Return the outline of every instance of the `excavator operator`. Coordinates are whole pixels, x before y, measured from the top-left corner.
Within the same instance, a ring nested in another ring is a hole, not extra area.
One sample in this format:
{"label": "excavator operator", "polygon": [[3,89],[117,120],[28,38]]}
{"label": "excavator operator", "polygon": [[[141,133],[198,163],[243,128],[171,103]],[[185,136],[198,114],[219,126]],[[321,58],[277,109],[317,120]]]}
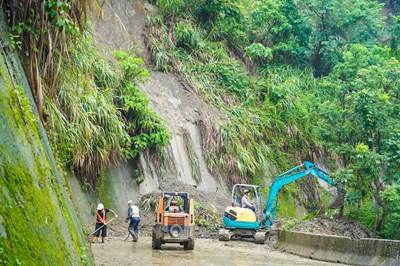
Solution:
{"label": "excavator operator", "polygon": [[244,194],[242,198],[241,205],[242,203],[242,208],[246,208],[250,209],[254,212],[255,212],[255,208],[253,203],[250,201],[249,194],[250,194],[249,190],[245,189],[244,192]]}

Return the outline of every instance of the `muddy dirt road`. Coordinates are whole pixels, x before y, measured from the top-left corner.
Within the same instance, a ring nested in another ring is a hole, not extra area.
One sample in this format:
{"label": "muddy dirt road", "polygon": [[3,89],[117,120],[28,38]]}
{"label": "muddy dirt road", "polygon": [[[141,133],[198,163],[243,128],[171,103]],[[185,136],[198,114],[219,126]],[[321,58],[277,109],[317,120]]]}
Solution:
{"label": "muddy dirt road", "polygon": [[186,251],[178,244],[167,244],[163,245],[161,250],[152,250],[150,237],[143,237],[136,243],[115,239],[110,240],[103,244],[92,244],[92,249],[96,260],[96,264],[100,266],[123,265],[198,265],[204,266],[215,265],[228,265],[233,266],[256,265],[341,265],[311,260],[288,254],[281,253],[266,245],[256,245],[252,243],[240,241],[221,242],[215,239],[196,239],[194,251]]}

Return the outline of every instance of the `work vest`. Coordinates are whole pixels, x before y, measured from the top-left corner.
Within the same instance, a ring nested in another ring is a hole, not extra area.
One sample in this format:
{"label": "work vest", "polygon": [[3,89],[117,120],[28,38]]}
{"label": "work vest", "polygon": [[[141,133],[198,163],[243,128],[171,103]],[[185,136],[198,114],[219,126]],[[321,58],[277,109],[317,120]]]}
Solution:
{"label": "work vest", "polygon": [[137,206],[133,205],[129,207],[133,210],[132,211],[131,217],[135,218],[136,217],[140,217],[139,214],[139,208]]}
{"label": "work vest", "polygon": [[[104,208],[102,210],[98,210],[96,213],[97,218],[97,222],[95,223],[104,224],[107,222],[106,219],[106,212]],[[101,211],[101,215],[100,213]]]}
{"label": "work vest", "polygon": [[179,211],[179,207],[175,205],[171,205],[173,206],[169,206],[169,212],[174,213],[180,212]]}

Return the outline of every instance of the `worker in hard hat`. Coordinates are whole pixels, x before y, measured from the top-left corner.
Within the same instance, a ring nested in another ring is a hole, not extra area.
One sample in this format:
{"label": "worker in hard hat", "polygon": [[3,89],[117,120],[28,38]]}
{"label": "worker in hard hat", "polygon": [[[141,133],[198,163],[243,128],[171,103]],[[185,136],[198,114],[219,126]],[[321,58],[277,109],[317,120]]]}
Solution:
{"label": "worker in hard hat", "polygon": [[100,236],[100,230],[101,232],[101,236],[102,238],[101,243],[105,243],[105,240],[107,236],[107,221],[106,214],[109,212],[113,213],[114,217],[117,218],[118,216],[114,211],[108,208],[105,208],[103,204],[99,203],[97,207],[96,216],[96,225],[95,230],[97,230],[94,235],[92,243],[96,243],[97,238]]}
{"label": "worker in hard hat", "polygon": [[128,204],[128,208],[126,221],[130,221],[129,225],[128,230],[130,234],[133,238],[133,242],[137,242],[139,234],[139,232],[140,214],[139,207],[135,205],[133,201],[129,199]]}

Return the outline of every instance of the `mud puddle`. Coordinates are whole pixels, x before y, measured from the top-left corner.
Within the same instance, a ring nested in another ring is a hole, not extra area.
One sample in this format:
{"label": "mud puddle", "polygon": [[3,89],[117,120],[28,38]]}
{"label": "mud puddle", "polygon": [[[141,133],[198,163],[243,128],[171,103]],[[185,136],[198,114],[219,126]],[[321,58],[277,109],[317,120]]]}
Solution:
{"label": "mud puddle", "polygon": [[151,237],[141,237],[137,243],[115,239],[110,240],[103,244],[92,244],[92,248],[97,265],[101,266],[116,265],[205,265],[203,266],[216,265],[242,266],[251,265],[340,265],[338,264],[328,263],[317,261],[279,252],[266,245],[256,245],[253,243],[239,241],[221,242],[214,239],[196,239],[194,251],[186,251],[178,244],[163,244],[161,250],[153,250],[151,246]]}

